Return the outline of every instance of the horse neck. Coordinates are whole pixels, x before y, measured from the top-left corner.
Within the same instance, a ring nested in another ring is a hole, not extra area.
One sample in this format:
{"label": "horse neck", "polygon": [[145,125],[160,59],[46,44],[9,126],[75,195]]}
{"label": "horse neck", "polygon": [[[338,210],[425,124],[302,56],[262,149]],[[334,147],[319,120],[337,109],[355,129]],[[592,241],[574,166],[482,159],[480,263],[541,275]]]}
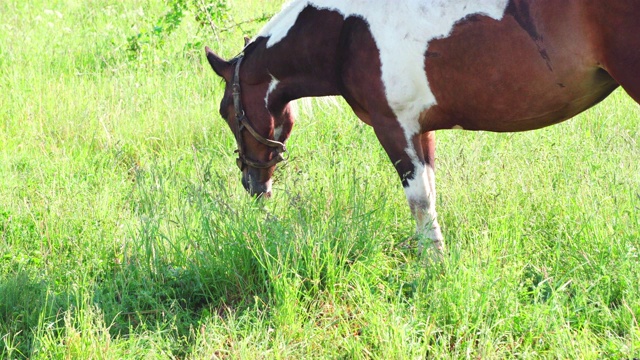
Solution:
{"label": "horse neck", "polygon": [[[278,83],[278,92],[289,101],[305,97],[311,97],[339,95],[338,55],[337,57],[338,42],[336,37],[335,45],[330,41],[322,41],[324,48],[316,46],[313,42],[320,42],[318,38],[300,41],[293,39],[286,39],[271,47],[266,47],[266,39],[258,39],[259,45],[248,58],[255,69],[260,69],[259,74],[261,81],[271,82],[275,79]],[[329,36],[326,32],[323,36]]]}

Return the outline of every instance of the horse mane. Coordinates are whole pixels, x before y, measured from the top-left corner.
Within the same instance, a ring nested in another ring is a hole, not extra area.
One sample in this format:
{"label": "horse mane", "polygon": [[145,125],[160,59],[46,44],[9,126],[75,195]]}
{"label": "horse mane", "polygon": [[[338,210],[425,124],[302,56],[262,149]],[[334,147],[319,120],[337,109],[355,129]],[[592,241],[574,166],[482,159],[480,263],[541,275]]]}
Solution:
{"label": "horse mane", "polygon": [[241,57],[245,57],[253,53],[263,39],[264,38],[257,37],[259,38],[254,39],[243,48],[242,51],[231,59],[230,58],[229,62],[231,65],[235,65],[239,60]]}
{"label": "horse mane", "polygon": [[249,43],[243,48],[242,53],[243,54],[246,56],[252,53],[258,46],[262,39],[260,38],[258,38],[253,40]]}

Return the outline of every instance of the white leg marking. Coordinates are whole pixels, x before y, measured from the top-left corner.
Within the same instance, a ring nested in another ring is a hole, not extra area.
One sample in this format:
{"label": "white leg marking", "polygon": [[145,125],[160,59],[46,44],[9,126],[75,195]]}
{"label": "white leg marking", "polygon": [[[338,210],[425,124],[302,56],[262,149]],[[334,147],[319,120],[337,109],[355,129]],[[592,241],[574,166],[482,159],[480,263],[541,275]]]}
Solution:
{"label": "white leg marking", "polygon": [[437,220],[437,214],[435,205],[436,201],[435,184],[435,175],[431,167],[420,163],[414,164],[416,170],[414,178],[408,181],[408,185],[404,190],[413,215],[416,219],[417,231],[418,236],[421,237],[420,241],[429,240],[432,242],[423,245],[431,246],[440,251],[443,250],[444,244],[443,238],[440,227]]}

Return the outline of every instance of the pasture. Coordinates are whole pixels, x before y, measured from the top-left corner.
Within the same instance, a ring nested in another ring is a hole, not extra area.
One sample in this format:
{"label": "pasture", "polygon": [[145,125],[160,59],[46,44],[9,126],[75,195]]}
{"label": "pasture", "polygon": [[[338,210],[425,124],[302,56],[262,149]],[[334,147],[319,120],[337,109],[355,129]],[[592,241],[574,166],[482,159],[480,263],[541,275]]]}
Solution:
{"label": "pasture", "polygon": [[[154,26],[149,22],[168,12],[166,2],[150,0],[0,1],[0,359],[151,359],[464,358],[640,359],[640,108],[620,89],[593,109],[559,125],[527,133],[502,134],[443,131],[437,133],[438,211],[448,249],[442,264],[429,267],[413,248],[414,222],[395,171],[373,133],[339,99],[303,101],[288,147],[291,157],[276,170],[273,199],[256,203],[243,191],[235,161],[233,136],[217,112],[223,88],[204,57],[204,44],[229,58],[241,50],[244,35],[254,35],[262,23],[249,22],[216,36],[203,30],[188,13],[176,31],[132,56],[126,39]],[[276,12],[283,1],[228,0],[235,24]]]}

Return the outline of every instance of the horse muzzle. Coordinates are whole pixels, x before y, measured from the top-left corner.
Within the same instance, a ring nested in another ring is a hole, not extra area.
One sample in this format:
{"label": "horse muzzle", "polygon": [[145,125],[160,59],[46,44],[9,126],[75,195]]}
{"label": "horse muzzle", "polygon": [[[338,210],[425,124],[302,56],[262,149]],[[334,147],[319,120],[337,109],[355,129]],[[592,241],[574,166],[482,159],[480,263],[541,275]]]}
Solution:
{"label": "horse muzzle", "polygon": [[265,182],[261,182],[257,180],[259,178],[256,176],[252,176],[251,171],[244,171],[242,178],[242,184],[246,191],[250,193],[253,196],[259,198],[270,198],[272,193],[272,180],[270,179]]}

